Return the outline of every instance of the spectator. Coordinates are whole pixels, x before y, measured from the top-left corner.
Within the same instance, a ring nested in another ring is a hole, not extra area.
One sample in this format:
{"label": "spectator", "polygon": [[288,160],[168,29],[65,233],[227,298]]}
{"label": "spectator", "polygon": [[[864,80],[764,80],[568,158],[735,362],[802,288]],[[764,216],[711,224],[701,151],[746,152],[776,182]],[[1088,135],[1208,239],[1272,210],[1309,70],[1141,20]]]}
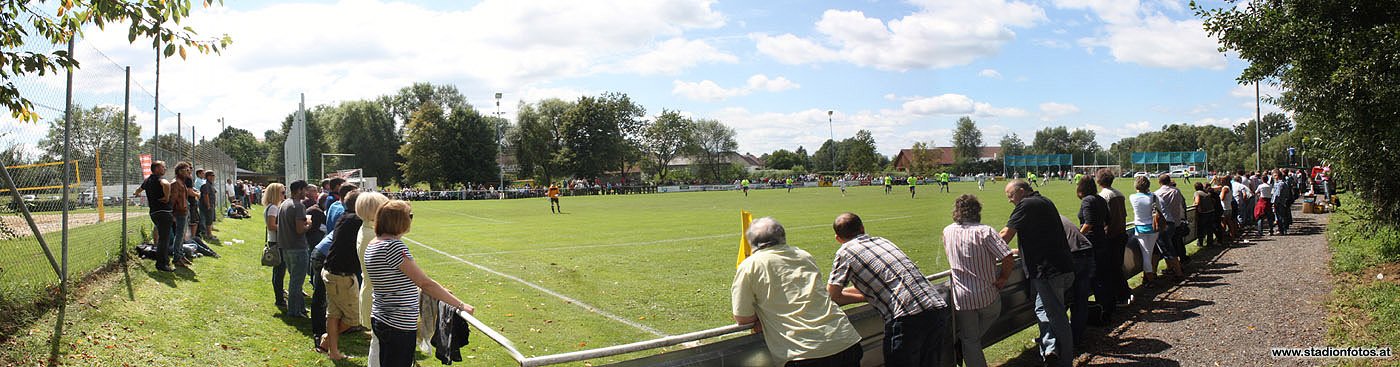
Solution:
{"label": "spectator", "polygon": [[1275,213],[1272,209],[1273,205],[1274,195],[1273,183],[1268,180],[1266,180],[1257,187],[1259,200],[1253,210],[1255,217],[1258,218],[1257,232],[1258,236],[1262,237],[1266,228],[1271,236],[1274,232]]}
{"label": "spectator", "polygon": [[[357,248],[357,235],[363,222],[355,213],[355,205],[360,193],[350,185],[344,185],[342,189],[344,200],[332,205],[343,208],[343,213],[336,216],[334,231],[325,238],[332,241],[325,258],[324,268],[319,275],[323,278],[328,302],[326,324],[327,334],[320,339],[318,347],[326,353],[331,360],[340,360],[348,357],[340,353],[338,341],[340,334],[360,324],[358,291],[360,286],[357,280],[361,268]],[[345,191],[346,186],[353,188]]]}
{"label": "spectator", "polygon": [[210,170],[204,172],[205,180],[200,189],[200,200],[203,223],[203,233],[199,234],[212,243],[220,240],[212,234],[212,227],[216,214],[217,198],[215,186],[217,182],[215,172]]}
{"label": "spectator", "polygon": [[420,301],[419,296],[420,291],[450,306],[468,313],[474,313],[474,308],[460,300],[450,292],[428,276],[417,266],[407,246],[401,241],[401,237],[410,230],[412,218],[411,205],[405,201],[391,201],[378,210],[375,231],[376,237],[367,247],[364,259],[365,275],[375,284],[371,315],[373,332],[379,341],[378,355],[379,367],[408,367],[414,365],[414,359]]}
{"label": "spectator", "polygon": [[1212,200],[1212,194],[1208,186],[1201,182],[1196,182],[1195,187],[1194,204],[1197,208],[1197,221],[1198,235],[1197,242],[1198,246],[1211,246],[1216,245],[1217,238],[1215,234],[1219,230],[1218,225],[1220,210],[1218,201]]}
{"label": "spectator", "polygon": [[192,166],[187,162],[179,162],[176,166],[176,176],[170,187],[172,195],[165,199],[170,200],[175,218],[174,241],[171,251],[173,255],[175,265],[185,267],[192,265],[191,255],[186,252],[183,246],[187,229],[191,222],[191,217],[197,216],[198,194],[193,185]]}
{"label": "spectator", "polygon": [[308,195],[314,195],[315,187],[308,185],[303,179],[290,183],[288,198],[278,205],[278,243],[282,251],[282,259],[290,276],[288,295],[288,310],[286,315],[293,318],[307,318],[302,287],[309,272],[309,248],[306,236],[311,224],[304,202]]}
{"label": "spectator", "polygon": [[1274,220],[1277,224],[1278,228],[1278,234],[1283,235],[1288,235],[1288,225],[1293,223],[1293,214],[1292,210],[1293,204],[1293,190],[1285,173],[1281,172],[1274,172]]}
{"label": "spectator", "polygon": [[[1129,237],[1126,227],[1126,196],[1111,186],[1115,178],[1111,170],[1105,168],[1099,170],[1096,175],[1096,183],[1102,189],[1098,194],[1108,205],[1108,215],[1105,224],[1106,246],[1102,248],[1096,247],[1097,253],[1101,255],[1096,260],[1096,264],[1102,268],[1109,268],[1116,269],[1120,273],[1123,266],[1124,253]],[[1108,283],[1107,287],[1114,290],[1112,294],[1116,296],[1114,300],[1116,306],[1124,306],[1133,302],[1133,297],[1125,276],[1107,277],[1100,279]]]}
{"label": "spectator", "polygon": [[142,192],[146,192],[150,217],[155,229],[153,235],[157,254],[155,259],[156,267],[159,271],[171,272],[175,270],[171,267],[171,250],[175,245],[175,225],[172,207],[166,197],[170,191],[163,182],[162,178],[166,171],[166,165],[165,161],[155,160],[151,166],[152,175],[147,176],[139,188],[133,193],[133,197],[139,197]]}
{"label": "spectator", "polygon": [[[313,350],[320,352],[320,336],[326,333],[326,291],[324,281],[320,275],[324,265],[324,252],[317,252],[313,246],[308,249],[309,257],[309,265],[308,274],[312,287],[312,296],[310,306],[310,313],[312,334]],[[305,235],[308,246],[321,243],[326,236],[326,224],[327,217],[324,210],[319,206],[313,203],[307,205],[308,200],[302,203],[307,206],[306,213],[309,220],[309,225]],[[307,191],[313,192],[316,190],[308,189]]]}
{"label": "spectator", "polygon": [[993,228],[980,223],[982,206],[975,195],[963,194],[955,200],[952,216],[954,222],[943,229],[944,250],[952,272],[951,281],[955,323],[957,327],[957,337],[961,342],[964,364],[969,367],[987,366],[981,341],[986,331],[1001,313],[1000,289],[1005,285],[1009,276],[1014,270],[1015,261],[1010,249]]}
{"label": "spectator", "polygon": [[1176,185],[1168,174],[1161,174],[1158,179],[1160,187],[1153,193],[1161,204],[1163,221],[1156,245],[1162,257],[1166,258],[1169,270],[1178,278],[1184,278],[1185,274],[1181,264],[1187,261],[1184,242],[1180,237],[1183,233],[1179,228],[1183,223],[1186,208],[1184,197],[1175,186]]}
{"label": "spectator", "polygon": [[1003,240],[1009,242],[1022,232],[1035,235],[1022,236],[1018,244],[1019,252],[1023,260],[1027,279],[1033,287],[1036,297],[1036,309],[1041,335],[1037,340],[1040,347],[1040,353],[1045,362],[1050,365],[1070,366],[1074,359],[1074,348],[1071,328],[1066,313],[1064,295],[1073,286],[1075,269],[1058,212],[1053,203],[1032,188],[1028,182],[1019,179],[1009,182],[1005,190],[1006,197],[1015,206],[1006,227],[1000,231]]}
{"label": "spectator", "polygon": [[[356,235],[357,253],[357,258],[363,260],[368,244],[375,239],[375,221],[379,208],[389,201],[387,197],[379,193],[370,192],[359,195],[355,204],[357,215],[363,222]],[[371,314],[373,283],[369,278],[365,277],[362,269],[360,278],[361,282],[359,296],[359,308],[360,325],[371,325]],[[377,360],[378,339],[372,336],[371,341],[369,360]]]}
{"label": "spectator", "polygon": [[[264,215],[267,241],[269,246],[280,252],[279,237],[279,204],[284,198],[284,186],[279,183],[273,183],[268,186],[264,201],[265,211]],[[287,305],[283,282],[287,268],[287,263],[283,261],[273,267],[272,281],[275,298],[275,306],[285,309]]]}
{"label": "spectator", "polygon": [[821,272],[809,253],[798,248],[787,245],[783,226],[769,216],[754,221],[745,235],[753,248],[752,254],[739,264],[731,289],[733,318],[740,324],[754,323],[755,332],[761,332],[776,365],[799,366],[858,366],[863,354],[860,344],[861,337],[843,312],[822,289]]}
{"label": "spectator", "polygon": [[1118,246],[1111,246],[1107,223],[1109,216],[1109,208],[1107,200],[1095,193],[1096,187],[1093,179],[1087,176],[1080,178],[1077,184],[1076,193],[1081,200],[1078,216],[1080,225],[1077,231],[1084,234],[1094,247],[1094,262],[1095,266],[1093,286],[1095,298],[1102,309],[1099,320],[1093,321],[1105,324],[1109,321],[1116,308],[1116,304],[1121,297],[1119,283],[1124,279],[1121,263],[1124,252],[1120,242]]}
{"label": "spectator", "polygon": [[[909,257],[893,243],[883,238],[867,235],[859,217],[852,213],[843,213],[837,217],[833,225],[836,239],[842,246],[837,250],[827,289],[831,299],[841,305],[868,301],[880,314],[885,322],[883,350],[885,364],[892,366],[927,366],[944,365],[942,350],[945,342],[950,312],[944,301]],[[846,284],[853,284],[854,288],[846,288]]]}
{"label": "spectator", "polygon": [[1081,227],[1076,225],[1068,217],[1061,215],[1060,217],[1075,269],[1075,275],[1070,295],[1070,322],[1073,340],[1084,340],[1083,334],[1089,321],[1088,302],[1093,288],[1096,266],[1092,242],[1080,231]]}
{"label": "spectator", "polygon": [[1135,233],[1133,238],[1142,251],[1143,284],[1147,285],[1156,281],[1155,269],[1156,265],[1156,240],[1160,232],[1159,223],[1163,211],[1163,206],[1157,197],[1149,193],[1150,183],[1147,177],[1137,177],[1134,186],[1138,192],[1130,196],[1130,201],[1134,210],[1134,219],[1133,223]]}

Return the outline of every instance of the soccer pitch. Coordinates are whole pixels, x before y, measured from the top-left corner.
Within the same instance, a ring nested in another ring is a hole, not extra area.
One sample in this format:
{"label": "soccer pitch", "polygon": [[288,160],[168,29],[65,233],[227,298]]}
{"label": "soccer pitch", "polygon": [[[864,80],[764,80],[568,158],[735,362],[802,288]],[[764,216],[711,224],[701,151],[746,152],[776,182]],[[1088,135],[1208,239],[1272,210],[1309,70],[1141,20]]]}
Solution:
{"label": "soccer pitch", "polygon": [[[1012,209],[1002,193],[1005,182],[989,183],[985,191],[978,191],[975,183],[952,183],[952,193],[939,193],[936,185],[919,185],[917,198],[911,199],[906,186],[897,186],[888,196],[880,186],[852,187],[844,198],[838,188],[815,188],[754,190],[746,197],[740,191],[611,196],[563,197],[564,214],[551,214],[546,199],[491,201],[414,201],[415,221],[406,242],[427,273],[477,309],[477,316],[509,337],[526,355],[544,355],[626,343],[731,324],[729,293],[740,230],[739,210],[749,210],[757,217],[772,216],[786,227],[789,244],[810,252],[825,273],[838,247],[830,225],[837,214],[848,211],[861,215],[869,234],[888,238],[901,247],[927,275],[948,269],[941,245],[941,229],[951,222],[952,200],[964,192],[978,195],[984,205],[983,222],[1000,230]],[[1037,189],[1055,202],[1060,212],[1073,218],[1079,206],[1072,184],[1055,180]],[[490,341],[479,336],[472,347],[493,364],[510,364],[508,357]],[[624,356],[596,362],[622,360]],[[1129,183],[1120,179],[1115,187]]]}

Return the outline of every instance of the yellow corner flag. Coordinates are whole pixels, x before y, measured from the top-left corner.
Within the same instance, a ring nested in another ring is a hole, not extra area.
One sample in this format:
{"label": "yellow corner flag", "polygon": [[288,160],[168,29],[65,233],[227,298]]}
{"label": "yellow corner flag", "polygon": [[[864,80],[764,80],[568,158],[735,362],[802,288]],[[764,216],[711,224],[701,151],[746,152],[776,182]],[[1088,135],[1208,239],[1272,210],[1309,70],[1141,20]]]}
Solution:
{"label": "yellow corner flag", "polygon": [[741,230],[739,248],[736,263],[736,268],[751,254],[751,247],[746,237],[746,233],[749,228],[752,221],[752,213],[747,211],[741,210]]}

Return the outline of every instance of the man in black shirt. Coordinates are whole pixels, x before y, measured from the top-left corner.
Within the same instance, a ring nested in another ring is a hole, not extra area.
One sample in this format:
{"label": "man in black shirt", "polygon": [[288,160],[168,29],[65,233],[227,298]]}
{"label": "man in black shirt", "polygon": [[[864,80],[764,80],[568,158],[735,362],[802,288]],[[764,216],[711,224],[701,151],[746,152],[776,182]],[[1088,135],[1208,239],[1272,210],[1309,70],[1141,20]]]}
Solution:
{"label": "man in black shirt", "polygon": [[211,242],[219,242],[218,238],[213,236],[211,228],[216,216],[215,207],[216,196],[214,186],[217,181],[215,173],[211,170],[205,172],[205,180],[204,185],[199,188],[201,194],[200,199],[204,233],[201,234]]}
{"label": "man in black shirt", "polygon": [[1052,201],[1042,196],[1025,181],[1018,179],[1008,183],[1005,191],[1006,197],[1015,206],[1006,227],[1000,231],[1003,240],[1009,243],[1020,233],[1029,234],[1020,238],[1018,249],[1023,262],[1027,280],[1032,284],[1036,295],[1036,313],[1039,320],[1041,354],[1048,365],[1071,366],[1075,358],[1072,332],[1066,312],[1064,295],[1074,282],[1074,266],[1060,216]]}
{"label": "man in black shirt", "polygon": [[155,231],[153,235],[157,249],[156,268],[161,271],[171,272],[175,271],[170,264],[170,249],[175,243],[175,226],[173,213],[170,203],[165,201],[166,189],[161,179],[166,170],[166,162],[157,160],[153,162],[151,168],[152,174],[146,178],[138,189],[133,193],[133,197],[139,197],[143,190],[147,195],[147,200],[150,212],[150,216],[155,226]]}

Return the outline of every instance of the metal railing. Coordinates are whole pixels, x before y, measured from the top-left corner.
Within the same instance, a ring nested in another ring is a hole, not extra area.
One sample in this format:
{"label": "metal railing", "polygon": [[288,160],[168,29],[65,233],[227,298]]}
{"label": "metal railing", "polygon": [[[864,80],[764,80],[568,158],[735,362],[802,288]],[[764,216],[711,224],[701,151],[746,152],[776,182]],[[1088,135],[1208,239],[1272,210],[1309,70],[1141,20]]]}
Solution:
{"label": "metal railing", "polygon": [[[522,367],[539,367],[608,357],[651,350],[726,336],[751,330],[753,324],[727,325],[699,331],[627,344],[535,357],[525,357],[511,341],[470,314],[459,312],[466,321],[502,347]],[[737,366],[772,365],[773,362],[761,334],[753,334],[624,361],[607,365],[613,367]],[[1037,324],[1034,308],[1034,291],[1022,273],[1021,259],[1017,256],[1018,265],[1000,292],[1002,311],[985,333],[982,342],[984,346],[991,346]],[[865,352],[861,366],[884,366],[882,353],[884,322],[875,308],[867,303],[845,309],[847,316],[862,337],[861,344]],[[1135,276],[1142,270],[1141,248],[1129,245],[1125,247],[1123,269],[1126,279]],[[926,276],[942,298],[950,300],[951,269]],[[945,340],[953,341],[957,329],[950,316]],[[1199,227],[1194,225],[1183,240],[1188,243],[1196,240]],[[954,344],[945,344],[943,356],[952,356]],[[1189,207],[1186,212],[1186,218],[1195,218],[1196,207]],[[954,366],[953,358],[944,358],[943,365]]]}

